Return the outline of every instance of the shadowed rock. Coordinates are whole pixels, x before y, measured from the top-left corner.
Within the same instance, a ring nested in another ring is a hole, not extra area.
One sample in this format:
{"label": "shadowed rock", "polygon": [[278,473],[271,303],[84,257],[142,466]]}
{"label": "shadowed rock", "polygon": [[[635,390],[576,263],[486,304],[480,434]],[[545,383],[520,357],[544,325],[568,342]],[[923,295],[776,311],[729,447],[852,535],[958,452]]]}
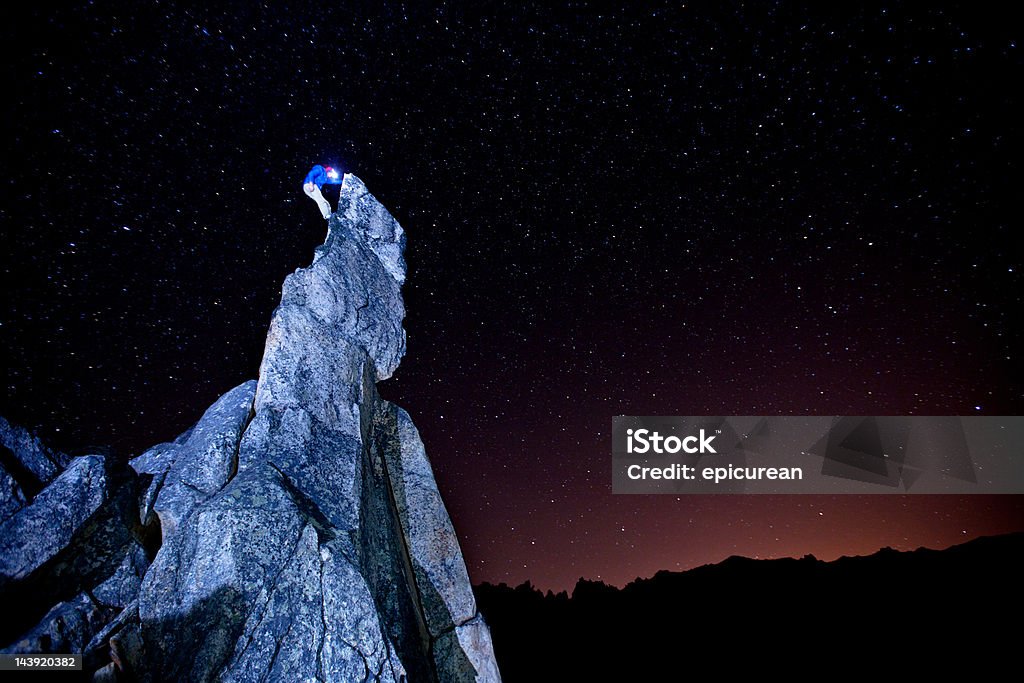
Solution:
{"label": "shadowed rock", "polygon": [[110,501],[111,483],[104,458],[100,456],[87,456],[78,459],[28,506],[0,526],[0,591],[30,577],[69,546],[76,535],[94,534],[97,529],[90,529],[89,524],[101,513],[101,509]]}
{"label": "shadowed rock", "polygon": [[0,416],[0,463],[19,483],[26,495],[33,496],[41,487],[50,483],[71,460],[69,456],[49,448],[42,443],[40,439],[24,428],[11,424]]}
{"label": "shadowed rock", "polygon": [[[133,586],[125,571],[140,573],[149,562],[139,552],[135,514],[136,489],[129,473],[111,465],[103,456],[79,457],[28,505],[0,526],[0,598],[8,607],[10,616],[0,624],[0,642],[7,642],[60,601],[71,600],[66,610],[76,610],[82,599],[70,600],[82,590],[95,589],[108,600],[107,607],[120,607],[128,595],[138,590],[138,581]],[[55,618],[70,612],[51,612]],[[83,632],[82,638],[87,641],[92,632]]]}
{"label": "shadowed rock", "polygon": [[4,521],[26,505],[27,501],[23,491],[15,479],[0,464],[0,522]]}
{"label": "shadowed rock", "polygon": [[49,449],[38,438],[23,428],[9,423],[6,419],[0,416],[0,522],[7,520],[26,505],[43,487],[51,482],[71,459],[65,454]]}

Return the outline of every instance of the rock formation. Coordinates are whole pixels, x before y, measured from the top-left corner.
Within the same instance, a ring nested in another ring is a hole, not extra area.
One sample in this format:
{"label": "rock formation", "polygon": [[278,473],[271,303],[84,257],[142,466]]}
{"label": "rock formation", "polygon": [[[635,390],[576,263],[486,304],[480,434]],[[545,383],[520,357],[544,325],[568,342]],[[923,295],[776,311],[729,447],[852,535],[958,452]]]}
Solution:
{"label": "rock formation", "polygon": [[[407,412],[377,396],[376,382],[392,375],[405,352],[401,287],[405,277],[403,229],[356,177],[347,174],[325,243],[316,249],[312,265],[288,276],[269,329],[259,380],[246,382],[223,395],[192,428],[172,442],[155,446],[122,467],[98,455],[69,460],[47,451],[28,437],[6,438],[0,477],[0,598],[19,609],[0,634],[6,652],[82,652],[96,680],[499,681],[488,628],[479,614],[459,546],[416,429]],[[14,433],[3,422],[0,433]]]}

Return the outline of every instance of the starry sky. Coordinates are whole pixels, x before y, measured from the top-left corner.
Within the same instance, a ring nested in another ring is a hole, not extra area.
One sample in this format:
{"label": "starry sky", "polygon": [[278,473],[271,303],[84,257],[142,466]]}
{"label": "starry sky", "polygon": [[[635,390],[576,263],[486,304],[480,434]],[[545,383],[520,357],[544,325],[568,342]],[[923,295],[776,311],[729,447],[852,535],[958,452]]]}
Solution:
{"label": "starry sky", "polygon": [[103,452],[127,458],[186,429],[219,394],[257,374],[265,333],[285,275],[309,262],[325,225],[299,185],[312,162],[357,173],[409,234],[408,355],[380,393],[409,409],[421,431],[475,580],[570,588],[580,575],[615,583],[740,555],[763,557],[868,553],[881,548],[943,547],[979,535],[1024,529],[1021,497],[613,496],[610,492],[610,428],[612,415],[849,414],[1019,414],[1024,403],[1018,320],[1022,292],[1019,208],[1022,62],[1020,26],[995,5],[880,3],[630,3],[614,12],[591,3],[539,3],[509,8],[487,4],[257,3],[93,2],[3,11],[2,38],[14,55],[4,62],[2,366],[2,413],[72,453]]}

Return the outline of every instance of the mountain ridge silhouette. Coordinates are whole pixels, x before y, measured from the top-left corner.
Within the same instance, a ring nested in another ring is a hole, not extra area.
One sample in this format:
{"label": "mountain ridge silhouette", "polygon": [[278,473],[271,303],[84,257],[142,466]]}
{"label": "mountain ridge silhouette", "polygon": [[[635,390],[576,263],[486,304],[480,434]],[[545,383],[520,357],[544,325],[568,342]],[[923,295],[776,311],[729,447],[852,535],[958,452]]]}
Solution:
{"label": "mountain ridge silhouette", "polygon": [[732,675],[791,670],[804,656],[812,662],[822,655],[842,653],[845,668],[912,672],[939,656],[950,663],[997,665],[1014,663],[1016,648],[997,645],[1013,635],[999,624],[1016,622],[1024,602],[1020,581],[1024,567],[1024,531],[978,538],[941,550],[922,548],[903,552],[887,547],[865,556],[845,556],[826,562],[814,557],[759,559],[735,556],[680,572],[662,570],[647,578],[637,578],[621,588],[581,578],[571,592],[543,593],[527,582],[514,587],[484,583],[475,587],[479,607],[492,630],[495,653],[505,681],[606,680],[675,680],[686,674],[690,659],[705,672],[709,663],[718,662]]}

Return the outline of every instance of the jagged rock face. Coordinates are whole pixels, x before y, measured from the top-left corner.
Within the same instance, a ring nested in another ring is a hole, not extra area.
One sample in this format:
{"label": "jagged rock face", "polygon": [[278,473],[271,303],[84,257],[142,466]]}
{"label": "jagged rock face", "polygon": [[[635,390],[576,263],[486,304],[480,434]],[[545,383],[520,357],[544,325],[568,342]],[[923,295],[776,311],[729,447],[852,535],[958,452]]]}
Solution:
{"label": "jagged rock face", "polygon": [[237,471],[238,447],[242,432],[251,417],[256,381],[248,381],[224,395],[209,408],[197,424],[173,443],[156,446],[132,461],[131,465],[138,473],[153,475],[142,502],[140,517],[144,524],[150,523],[154,514],[158,516],[163,535],[167,537],[175,534],[181,522],[197,506],[222,489]]}
{"label": "jagged rock face", "polygon": [[11,424],[0,416],[0,520],[5,519],[25,505],[28,499],[53,480],[67,465],[70,459],[67,455],[49,449],[39,439],[23,428]]}
{"label": "jagged rock face", "polygon": [[[39,645],[62,628],[75,634],[63,644],[83,652],[100,679],[130,676],[140,680],[499,681],[489,633],[477,610],[460,548],[415,427],[406,412],[378,397],[375,382],[391,376],[405,352],[404,307],[400,289],[405,278],[404,231],[356,177],[347,174],[325,244],[317,249],[311,265],[288,276],[269,330],[258,383],[245,382],[219,399],[193,428],[174,441],[154,447],[130,463],[141,479],[127,506],[121,497],[94,493],[79,470],[98,467],[96,461],[77,460],[50,488],[71,474],[83,489],[78,520],[116,499],[117,518],[133,529],[88,583],[101,592],[73,590],[18,642]],[[0,581],[45,564],[69,534],[24,553],[4,545]],[[47,489],[27,507],[0,488],[16,510],[5,525],[20,531],[35,523],[31,509],[56,510]],[[162,543],[152,560],[145,551],[158,526]]]}

